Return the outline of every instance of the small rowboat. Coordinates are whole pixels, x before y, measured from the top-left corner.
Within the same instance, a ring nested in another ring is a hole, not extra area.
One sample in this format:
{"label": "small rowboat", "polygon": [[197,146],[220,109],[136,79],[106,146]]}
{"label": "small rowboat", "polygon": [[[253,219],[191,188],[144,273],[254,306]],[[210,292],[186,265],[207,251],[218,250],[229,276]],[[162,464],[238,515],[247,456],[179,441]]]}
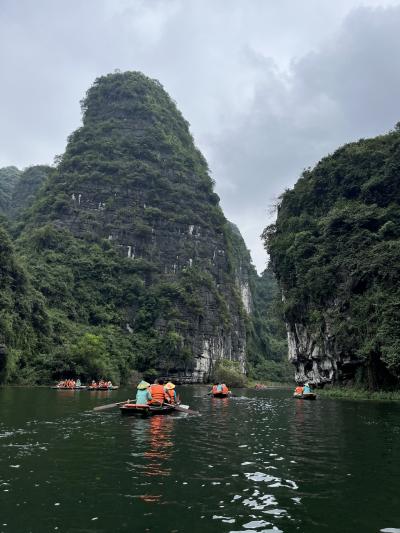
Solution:
{"label": "small rowboat", "polygon": [[315,393],[310,393],[300,394],[294,393],[293,396],[294,398],[308,400],[316,400],[317,396]]}
{"label": "small rowboat", "polygon": [[212,393],[213,397],[216,398],[226,398],[230,396],[231,394],[231,392],[226,393],[218,392],[216,393]]}
{"label": "small rowboat", "polygon": [[54,386],[50,387],[53,389],[62,390],[86,390],[86,386],[82,386],[83,385],[79,386],[72,387],[58,386]]}
{"label": "small rowboat", "polygon": [[175,405],[164,404],[160,406],[147,405],[143,405],[130,403],[125,403],[119,407],[120,411],[123,415],[139,416],[144,417],[156,415],[163,415],[168,414],[175,411]]}
{"label": "small rowboat", "polygon": [[90,386],[86,388],[88,389],[86,390],[93,391],[104,391],[115,390],[119,388],[118,386],[112,386],[108,387],[106,386],[98,387],[94,387]]}

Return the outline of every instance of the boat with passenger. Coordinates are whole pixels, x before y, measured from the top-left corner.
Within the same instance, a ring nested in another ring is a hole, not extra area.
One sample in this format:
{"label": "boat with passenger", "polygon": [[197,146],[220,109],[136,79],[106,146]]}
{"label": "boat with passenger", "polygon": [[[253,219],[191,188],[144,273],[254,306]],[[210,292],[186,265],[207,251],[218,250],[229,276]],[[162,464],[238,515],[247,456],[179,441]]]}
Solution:
{"label": "boat with passenger", "polygon": [[87,389],[85,385],[81,385],[81,381],[78,379],[76,380],[72,379],[69,379],[65,380],[61,380],[55,385],[51,387],[52,389],[63,390],[83,390]]}
{"label": "boat with passenger", "polygon": [[113,385],[111,381],[105,381],[101,380],[97,383],[96,381],[92,380],[91,384],[87,387],[87,390],[92,391],[104,391],[115,390],[119,388],[118,386],[114,385]]}
{"label": "boat with passenger", "polygon": [[316,400],[317,396],[313,391],[312,393],[311,387],[309,383],[307,383],[303,386],[300,385],[295,388],[294,394],[293,392],[293,397],[297,399],[310,400]]}
{"label": "boat with passenger", "polygon": [[214,384],[210,392],[211,395],[215,398],[226,398],[230,396],[231,392],[228,388],[225,383],[217,383],[219,384]]}

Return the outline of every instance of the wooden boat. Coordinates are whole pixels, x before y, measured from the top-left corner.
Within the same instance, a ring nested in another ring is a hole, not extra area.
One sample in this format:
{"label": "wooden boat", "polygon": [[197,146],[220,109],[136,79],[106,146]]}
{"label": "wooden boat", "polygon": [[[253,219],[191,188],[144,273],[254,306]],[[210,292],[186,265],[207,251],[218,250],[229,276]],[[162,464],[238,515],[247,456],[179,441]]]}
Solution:
{"label": "wooden boat", "polygon": [[87,386],[89,387],[84,387],[88,389],[86,390],[93,391],[106,391],[119,389],[119,386],[114,386],[106,387],[108,386],[97,387]]}
{"label": "wooden boat", "polygon": [[218,393],[212,393],[212,396],[215,398],[226,398],[230,396],[231,392],[226,393],[220,392],[216,392]]}
{"label": "wooden boat", "polygon": [[124,415],[139,416],[144,417],[158,415],[165,415],[175,411],[175,405],[164,404],[160,406],[146,405],[142,405],[131,403],[124,403],[123,405],[119,406],[120,412]]}
{"label": "wooden boat", "polygon": [[315,393],[308,393],[302,394],[294,393],[293,396],[294,398],[308,400],[316,400],[317,396]]}
{"label": "wooden boat", "polygon": [[86,390],[86,386],[79,386],[71,387],[57,386],[58,385],[50,387],[53,389],[62,390]]}

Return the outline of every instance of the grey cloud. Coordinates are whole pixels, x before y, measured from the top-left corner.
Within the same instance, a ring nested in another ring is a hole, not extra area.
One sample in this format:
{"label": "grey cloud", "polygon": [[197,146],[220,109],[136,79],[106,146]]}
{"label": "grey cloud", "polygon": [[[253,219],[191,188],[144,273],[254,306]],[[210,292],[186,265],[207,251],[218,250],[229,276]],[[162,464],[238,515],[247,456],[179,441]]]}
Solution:
{"label": "grey cloud", "polygon": [[400,47],[398,31],[400,7],[369,9],[361,5],[382,6],[400,3],[394,0],[316,0],[269,2],[262,0],[119,0],[18,0],[1,0],[0,25],[0,65],[2,76],[0,87],[0,165],[15,164],[21,167],[35,163],[47,163],[64,150],[67,136],[80,124],[79,101],[97,76],[118,69],[140,70],[162,82],[191,124],[195,139],[209,160],[226,215],[239,226],[260,270],[267,259],[258,236],[270,218],[268,207],[282,191],[293,184],[303,169],[344,142],[388,130],[399,119],[398,100],[400,70],[397,63]]}
{"label": "grey cloud", "polygon": [[269,59],[258,58],[258,67],[266,77],[257,83],[252,101],[243,115],[232,122],[229,128],[218,133],[209,149],[211,164],[219,178],[220,192],[227,216],[237,222],[252,250],[255,261],[260,268],[265,255],[257,238],[268,221],[268,208],[285,188],[292,186],[304,168],[312,165],[343,143],[390,130],[400,118],[400,105],[398,97],[400,90],[400,31],[400,7],[386,9],[357,9],[348,16],[337,34],[322,45],[319,50],[293,62],[288,72],[281,72],[272,66]]}

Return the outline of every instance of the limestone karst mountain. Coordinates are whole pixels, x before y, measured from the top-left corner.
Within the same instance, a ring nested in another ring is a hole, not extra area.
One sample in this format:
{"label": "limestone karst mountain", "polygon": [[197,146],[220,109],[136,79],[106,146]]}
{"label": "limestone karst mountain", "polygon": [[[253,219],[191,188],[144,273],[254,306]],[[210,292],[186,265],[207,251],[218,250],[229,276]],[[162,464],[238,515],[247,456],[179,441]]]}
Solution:
{"label": "limestone karst mountain", "polygon": [[18,250],[28,265],[35,285],[45,297],[51,316],[54,348],[46,367],[53,376],[57,368],[83,373],[106,373],[125,379],[132,368],[185,375],[199,381],[206,379],[218,358],[231,359],[244,371],[246,347],[246,325],[250,303],[247,270],[251,265],[236,267],[232,231],[221,210],[204,158],[194,145],[187,123],[160,84],[137,72],[114,73],[100,78],[89,90],[83,102],[83,125],[70,136],[66,149],[57,167],[41,190],[18,239]]}
{"label": "limestone karst mountain", "polygon": [[276,224],[267,228],[264,233],[273,264],[284,298],[284,309],[289,335],[289,358],[295,363],[297,381],[311,380],[315,383],[344,382],[366,384],[372,389],[397,386],[400,376],[400,292],[400,131],[398,125],[395,130],[386,135],[346,145],[324,159],[312,170],[307,170],[292,190],[283,195]]}

